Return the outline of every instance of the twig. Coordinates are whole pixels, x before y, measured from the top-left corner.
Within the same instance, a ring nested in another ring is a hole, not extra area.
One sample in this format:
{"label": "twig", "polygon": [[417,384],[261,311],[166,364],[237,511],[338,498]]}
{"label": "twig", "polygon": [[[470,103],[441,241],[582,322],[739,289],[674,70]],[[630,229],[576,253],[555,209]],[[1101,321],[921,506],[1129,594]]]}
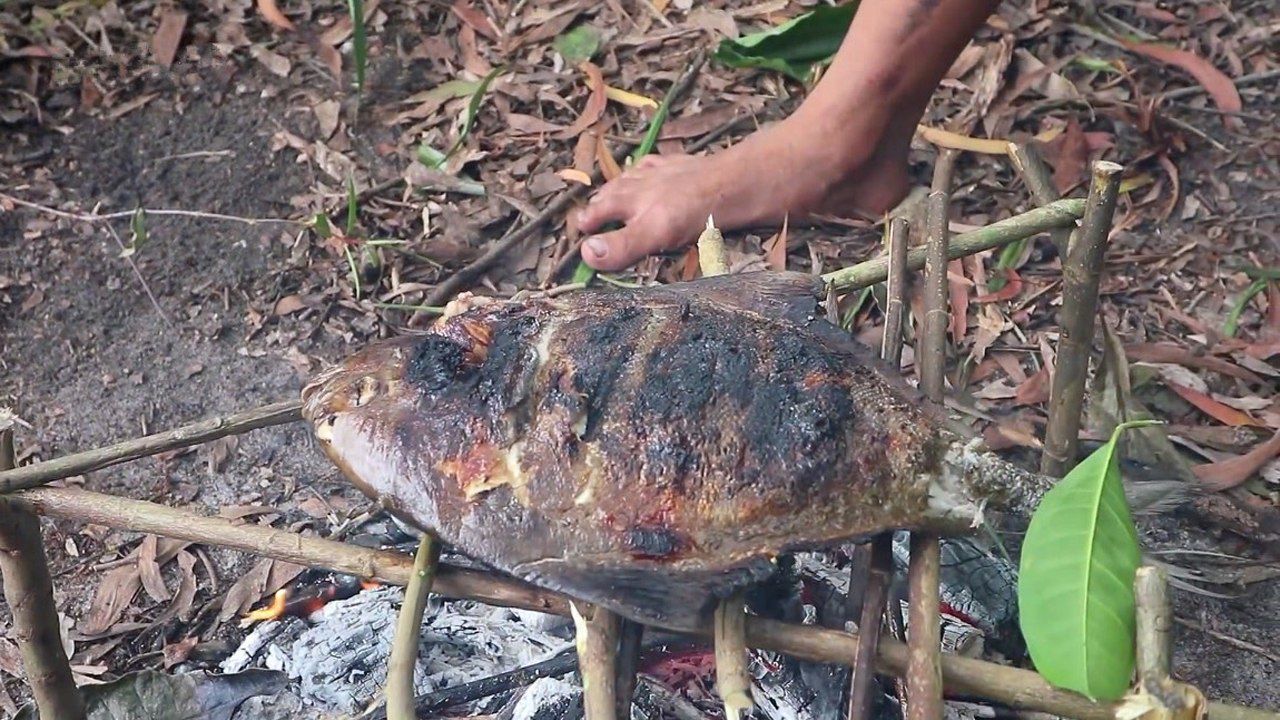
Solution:
{"label": "twig", "polygon": [[[1234,85],[1238,86],[1269,80],[1280,76],[1280,69],[1274,69],[1245,75],[1232,79]],[[1207,92],[1206,88],[1202,85],[1194,85],[1180,88],[1163,93],[1162,98],[1170,100],[1203,94]]]}
{"label": "twig", "polygon": [[[13,635],[21,652],[26,679],[30,686],[40,717],[70,720],[81,720],[87,716],[83,699],[75,684],[62,642],[51,580],[44,551],[39,520],[26,504],[17,499],[0,497],[0,570],[3,574],[4,597],[12,615]],[[0,427],[0,470],[14,465],[12,430]]]}
{"label": "twig", "polygon": [[428,532],[423,535],[416,553],[412,570],[398,618],[389,661],[386,691],[387,720],[416,720],[414,674],[424,612],[437,569],[440,553],[440,546]]}
{"label": "twig", "polygon": [[1221,633],[1189,619],[1175,616],[1174,621],[1179,624],[1202,633],[1240,649],[1257,654],[1268,659],[1274,663],[1280,664],[1280,654],[1255,644]]}
{"label": "twig", "polygon": [[[851,679],[850,696],[847,715],[848,720],[870,720],[872,707],[871,700],[875,660],[881,632],[882,618],[885,611],[893,569],[892,548],[893,537],[891,533],[880,533],[858,550],[869,555],[867,566],[866,581],[858,628],[858,641]],[[897,346],[900,353],[901,342]]]}
{"label": "twig", "polygon": [[905,218],[894,217],[887,227],[887,237],[889,264],[887,283],[886,317],[881,356],[891,367],[900,369],[904,336],[903,329],[906,309],[904,298],[907,279],[908,222]]}
{"label": "twig", "polygon": [[[1050,171],[1033,144],[1008,143],[1008,155],[1015,170],[1022,179],[1034,200],[1041,205],[1047,205],[1060,199],[1060,195],[1055,188]],[[1066,228],[1060,228],[1050,232],[1050,236],[1057,249],[1060,258],[1067,258],[1071,232]]]}
{"label": "twig", "polygon": [[1056,369],[1052,381],[1041,471],[1045,475],[1060,477],[1074,465],[1078,450],[1078,438],[1085,385],[1093,338],[1100,280],[1123,168],[1115,163],[1100,161],[1094,164],[1092,181],[1081,228],[1070,243],[1070,252],[1063,265],[1063,299]]}
{"label": "twig", "polygon": [[584,617],[579,611],[576,604],[571,601],[570,608],[576,631],[576,641],[583,691],[586,720],[612,720],[616,718],[617,706],[616,680],[620,617],[602,606],[589,607],[590,617]]}
{"label": "twig", "polygon": [[[36,210],[49,215],[82,222],[100,222],[133,217],[139,210],[122,211],[102,214],[96,213],[89,214],[69,212],[26,200],[4,193],[0,193],[0,200],[5,200],[17,205]],[[277,218],[252,218],[208,212],[173,209],[152,209],[140,208],[142,214],[156,216],[174,216],[239,222],[248,224],[273,223],[297,225],[305,225],[301,221]]]}
{"label": "twig", "polygon": [[[947,257],[952,260],[996,247],[1057,228],[1074,226],[1084,213],[1085,201],[1076,198],[1059,201],[951,238]],[[885,281],[888,275],[888,257],[882,256],[825,274],[821,278],[841,290],[855,290]],[[925,247],[916,247],[908,251],[907,270],[919,270],[925,266]]]}
{"label": "twig", "polygon": [[728,273],[728,264],[722,234],[714,224],[713,218],[709,215],[707,219],[706,227],[698,237],[697,244],[700,268],[703,276],[706,277]]}
{"label": "twig", "polygon": [[33,487],[143,457],[175,449],[196,445],[226,436],[295,421],[301,418],[299,401],[284,401],[221,417],[214,417],[171,430],[121,442],[113,445],[72,454],[38,463],[0,472],[0,493]]}
{"label": "twig", "polygon": [[754,707],[747,662],[745,597],[741,592],[722,601],[715,610],[713,632],[717,690],[723,702],[726,720],[739,720],[749,715]]}
{"label": "twig", "polygon": [[[153,307],[165,324],[172,327],[174,323],[161,307],[136,262],[131,255],[124,255],[124,258],[139,282]],[[123,254],[126,248],[118,233],[111,225],[105,227]]]}
{"label": "twig", "polygon": [[[266,557],[400,585],[406,584],[412,571],[412,561],[404,554],[349,545],[254,525],[236,525],[227,519],[213,518],[156,504],[69,488],[39,488],[15,493],[41,515],[242,550]],[[1051,686],[1036,672],[960,656],[946,655],[942,658],[943,681],[950,692],[992,700],[1016,709],[1045,712],[1082,720],[1114,720],[1115,704],[1091,701],[1081,695]],[[543,590],[509,577],[442,564],[434,588],[441,597],[465,599],[565,616],[569,615],[568,599],[558,593]],[[856,654],[857,634],[748,616],[746,620],[747,645],[815,662],[845,664]],[[907,672],[907,648],[901,643],[885,638],[879,644],[876,666],[879,672],[900,677]],[[1276,714],[1210,702],[1208,720],[1234,720],[1251,715],[1264,720],[1280,720]],[[711,635],[709,627],[699,635]]]}

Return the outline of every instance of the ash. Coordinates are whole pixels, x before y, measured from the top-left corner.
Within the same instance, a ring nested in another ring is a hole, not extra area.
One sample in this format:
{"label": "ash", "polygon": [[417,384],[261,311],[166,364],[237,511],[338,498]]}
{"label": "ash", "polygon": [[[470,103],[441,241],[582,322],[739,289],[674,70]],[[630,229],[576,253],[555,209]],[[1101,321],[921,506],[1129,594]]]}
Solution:
{"label": "ash", "polygon": [[[254,665],[285,671],[296,684],[295,692],[309,706],[326,713],[351,714],[379,701],[385,683],[395,626],[403,595],[401,588],[384,587],[361,592],[348,599],[329,603],[308,623],[294,618],[262,623],[220,667],[225,672],[236,672]],[[551,632],[565,625],[542,614],[491,607],[468,601],[444,602],[433,596],[424,618],[415,675],[415,693],[420,695],[539,662],[572,646],[572,638]]]}

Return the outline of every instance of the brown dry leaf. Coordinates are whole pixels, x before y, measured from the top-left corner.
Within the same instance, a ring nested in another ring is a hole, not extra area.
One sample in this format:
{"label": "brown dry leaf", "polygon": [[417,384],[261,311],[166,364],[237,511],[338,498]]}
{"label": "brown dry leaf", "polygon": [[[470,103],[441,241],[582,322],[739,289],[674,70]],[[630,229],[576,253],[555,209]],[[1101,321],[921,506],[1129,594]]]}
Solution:
{"label": "brown dry leaf", "polygon": [[1005,279],[1005,285],[999,290],[993,293],[985,294],[974,298],[972,302],[980,304],[1007,301],[1015,298],[1022,293],[1023,283],[1020,275],[1014,270],[1010,268],[1004,268],[999,271]]}
{"label": "brown dry leaf", "polygon": [[587,184],[590,184],[589,174],[593,168],[595,151],[598,136],[601,132],[599,126],[580,135],[576,141],[573,153],[573,169],[588,176]]}
{"label": "brown dry leaf", "polygon": [[129,113],[142,107],[158,96],[158,93],[146,93],[115,107],[107,114],[107,118],[113,120],[118,119]]}
{"label": "brown dry leaf", "polygon": [[194,568],[196,560],[195,556],[183,550],[177,554],[176,558],[180,574],[179,585],[169,606],[162,615],[166,619],[176,617],[181,620],[188,621],[191,617],[197,586]]}
{"label": "brown dry leaf", "polygon": [[[916,129],[922,138],[938,147],[965,151],[982,154],[1007,155],[1010,141],[1006,139],[989,139],[972,137],[930,126],[919,124]],[[1055,139],[1061,134],[1061,130],[1054,128],[1037,134],[1034,139],[1042,143],[1049,143]]]}
{"label": "brown dry leaf", "polygon": [[167,644],[162,649],[163,663],[163,667],[166,671],[173,666],[188,659],[191,652],[197,644],[199,640],[198,636],[193,635],[185,638],[177,643]]}
{"label": "brown dry leaf", "polygon": [[284,56],[267,49],[260,45],[254,45],[250,47],[250,55],[260,62],[267,70],[276,75],[282,77],[287,77],[291,69],[291,62]]}
{"label": "brown dry leaf", "polygon": [[136,565],[131,564],[113,569],[102,578],[81,627],[82,633],[87,636],[94,636],[108,631],[121,619],[141,584],[139,571]]}
{"label": "brown dry leaf", "polygon": [[1015,405],[1032,405],[1044,402],[1049,399],[1050,383],[1049,367],[1045,366],[1018,386],[1015,395]]}
{"label": "brown dry leaf", "polygon": [[343,76],[342,69],[342,56],[335,47],[322,41],[319,37],[307,33],[307,42],[312,51],[320,60],[323,65],[329,70],[335,81],[341,82]]}
{"label": "brown dry leaf", "polygon": [[607,99],[612,100],[628,107],[639,108],[658,109],[659,103],[651,98],[614,87],[609,85],[605,85],[605,92]]}
{"label": "brown dry leaf", "polygon": [[948,279],[950,310],[950,331],[954,345],[961,345],[967,329],[967,316],[969,301],[969,288],[971,284],[965,280],[963,262],[959,259],[948,262]]}
{"label": "brown dry leaf", "polygon": [[1170,382],[1166,380],[1164,384],[1186,401],[1207,415],[1226,425],[1233,426],[1262,426],[1260,422],[1243,412],[1230,407],[1199,391],[1179,384]]}
{"label": "brown dry leaf", "polygon": [[1243,455],[1213,463],[1197,465],[1193,469],[1196,475],[1207,488],[1216,491],[1228,490],[1245,482],[1256,472],[1280,453],[1280,431],[1277,431],[1270,439]]}
{"label": "brown dry leaf", "polygon": [[462,56],[464,69],[478,77],[486,76],[492,71],[492,67],[488,61],[483,58],[478,49],[475,30],[470,24],[464,24],[458,35],[458,42]]}
{"label": "brown dry leaf", "polygon": [[281,11],[277,5],[275,0],[257,0],[256,5],[258,12],[267,23],[276,28],[285,31],[291,31],[295,29],[294,24]]}
{"label": "brown dry leaf", "polygon": [[596,141],[596,159],[602,176],[606,182],[611,181],[622,175],[622,171],[610,152],[608,147],[604,140],[603,133],[597,133]]}
{"label": "brown dry leaf", "polygon": [[777,271],[785,271],[786,267],[788,236],[788,227],[789,215],[785,215],[782,229],[765,244],[766,255],[765,262],[769,269]]}
{"label": "brown dry leaf", "polygon": [[1126,357],[1132,362],[1170,363],[1210,370],[1239,379],[1249,384],[1263,384],[1263,379],[1253,372],[1224,359],[1210,355],[1199,355],[1189,350],[1170,343],[1145,343],[1141,344],[1126,345],[1124,349]]}
{"label": "brown dry leaf", "polygon": [[170,9],[164,12],[157,29],[152,39],[152,56],[156,63],[167,68],[171,66],[175,58],[186,24],[188,15],[185,11]]}
{"label": "brown dry leaf", "polygon": [[239,441],[238,436],[231,435],[211,441],[204,446],[207,462],[207,469],[210,474],[221,472],[225,467],[231,456],[238,445]]}
{"label": "brown dry leaf", "polygon": [[575,168],[566,168],[555,173],[565,181],[578,183],[590,187],[592,183],[591,175]]}
{"label": "brown dry leaf", "polygon": [[313,107],[313,111],[318,121],[321,139],[329,139],[336,131],[339,125],[341,107],[338,101],[330,99],[318,103]]}
{"label": "brown dry leaf", "polygon": [[171,595],[163,580],[160,564],[156,561],[158,549],[158,538],[154,535],[147,535],[143,539],[138,551],[137,567],[143,588],[151,598],[157,602],[165,602],[169,600]]}
{"label": "brown dry leaf", "polygon": [[500,32],[488,16],[465,0],[456,0],[451,9],[465,24],[491,40],[500,40]]}
{"label": "brown dry leaf", "polygon": [[225,595],[219,615],[219,622],[225,622],[231,618],[244,612],[257,600],[262,597],[275,561],[263,558],[259,560],[257,564],[230,587]]}
{"label": "brown dry leaf", "polygon": [[[1232,80],[1209,61],[1189,51],[1153,43],[1134,42],[1121,39],[1121,43],[1128,49],[1158,61],[1178,67],[1192,75],[1208,93],[1220,109],[1230,112],[1240,112],[1242,108],[1242,101],[1237,89]],[[1235,119],[1224,116],[1224,121]]]}
{"label": "brown dry leaf", "polygon": [[583,62],[580,67],[587,76],[590,93],[587,103],[577,121],[556,135],[557,139],[566,139],[575,138],[599,120],[607,103],[607,98],[605,94],[603,77],[599,67],[589,62]]}
{"label": "brown dry leaf", "polygon": [[1053,181],[1058,193],[1064,195],[1085,178],[1089,157],[1089,148],[1088,141],[1082,129],[1075,119],[1069,119],[1064,132],[1058,140],[1045,146],[1046,159],[1053,168]]}
{"label": "brown dry leaf", "polygon": [[307,307],[302,298],[295,294],[282,297],[276,303],[273,310],[274,314],[278,316],[282,316],[292,314],[303,310]]}
{"label": "brown dry leaf", "polygon": [[17,645],[0,634],[0,671],[20,679],[25,678],[24,674],[21,653]]}

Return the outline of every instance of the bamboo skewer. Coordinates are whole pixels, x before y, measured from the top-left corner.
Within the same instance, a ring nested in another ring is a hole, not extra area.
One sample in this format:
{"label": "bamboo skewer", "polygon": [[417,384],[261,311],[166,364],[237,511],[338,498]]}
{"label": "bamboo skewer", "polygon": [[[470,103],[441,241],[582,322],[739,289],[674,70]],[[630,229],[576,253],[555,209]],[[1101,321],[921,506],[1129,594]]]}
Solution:
{"label": "bamboo skewer", "polygon": [[128,440],[112,445],[71,454],[50,460],[0,472],[0,492],[10,492],[33,487],[132,460],[176,449],[197,445],[226,436],[300,420],[300,401],[293,400],[280,402],[225,416],[210,418],[167,431]]}
{"label": "bamboo skewer", "polygon": [[[62,642],[53,589],[43,545],[39,519],[21,499],[0,496],[0,571],[3,575],[4,597],[12,616],[13,634],[22,656],[23,667],[41,719],[82,720],[87,716],[84,701],[75,683]],[[15,456],[12,433],[9,428],[0,428],[0,469],[12,468]]]}
{"label": "bamboo skewer", "polygon": [[[1015,171],[1019,174],[1034,200],[1039,204],[1046,205],[1059,200],[1060,196],[1054,185],[1051,173],[1034,145],[1028,144],[1009,143],[1007,152]],[[1068,255],[1071,233],[1067,227],[1050,231],[1050,236],[1056,247],[1060,258],[1065,259]]]}
{"label": "bamboo skewer", "polygon": [[[405,554],[371,549],[252,525],[243,525],[153,503],[69,488],[40,488],[15,493],[16,498],[27,501],[36,514],[247,551],[257,555],[401,585],[408,583],[413,561]],[[943,682],[950,692],[988,699],[1018,709],[1046,712],[1081,720],[1114,720],[1115,704],[1095,702],[1076,693],[1052,687],[1036,672],[948,654],[942,658]],[[557,593],[546,591],[509,577],[441,564],[434,588],[440,596],[569,616],[569,599]],[[812,661],[847,665],[856,654],[857,634],[746,616],[747,645]],[[886,638],[880,641],[875,662],[878,671],[900,677],[907,672],[907,646]],[[1210,720],[1232,720],[1247,716],[1263,720],[1280,720],[1280,714],[1221,704],[1210,703]]]}
{"label": "bamboo skewer", "polygon": [[576,641],[583,692],[586,720],[614,720],[617,716],[618,703],[617,688],[617,664],[620,634],[620,616],[601,607],[588,607],[591,616],[586,617],[581,614],[574,602],[569,603],[576,631]]}
{"label": "bamboo skewer", "polygon": [[1052,380],[1041,473],[1059,478],[1074,465],[1078,452],[1078,438],[1085,386],[1093,339],[1100,281],[1105,261],[1105,252],[1117,199],[1122,167],[1115,163],[1100,161],[1094,164],[1093,178],[1081,227],[1071,242],[1070,252],[1063,266],[1063,296],[1057,364]]}
{"label": "bamboo skewer", "polygon": [[713,633],[717,690],[723,702],[726,720],[740,720],[748,716],[755,706],[747,667],[748,657],[746,641],[746,622],[745,599],[741,592],[722,602],[715,611]]}

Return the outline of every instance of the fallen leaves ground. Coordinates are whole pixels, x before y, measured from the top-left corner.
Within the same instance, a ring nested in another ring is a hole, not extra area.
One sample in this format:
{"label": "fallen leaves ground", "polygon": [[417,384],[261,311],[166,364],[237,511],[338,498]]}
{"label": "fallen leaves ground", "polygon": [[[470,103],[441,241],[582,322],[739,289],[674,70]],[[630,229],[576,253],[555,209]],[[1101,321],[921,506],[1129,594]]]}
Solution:
{"label": "fallen leaves ground", "polygon": [[[300,377],[359,342],[429,322],[432,289],[572,187],[613,177],[642,140],[657,105],[697,52],[724,39],[778,24],[812,7],[809,2],[540,2],[364,3],[370,57],[362,89],[355,91],[354,27],[344,3],[206,0],[190,3],[8,4],[0,13],[0,179],[0,337],[4,338],[0,400],[41,431],[24,440],[26,458],[44,457],[189,419],[288,395]],[[1137,453],[1131,472],[1180,479],[1207,492],[1198,502],[1215,551],[1253,555],[1280,547],[1280,400],[1280,264],[1275,260],[1280,141],[1276,133],[1274,9],[1258,2],[1083,5],[1008,2],[958,59],[931,104],[912,154],[915,181],[927,184],[937,145],[962,147],[952,220],[956,230],[981,225],[1030,207],[1028,194],[1002,155],[1005,140],[1040,138],[1058,193],[1081,195],[1092,159],[1124,163],[1126,180],[1102,289],[1101,320],[1116,336],[1093,389],[1087,434],[1100,441],[1109,423],[1145,410],[1166,421],[1173,445]],[[234,635],[234,616],[287,582],[297,569],[97,528],[60,527],[51,535],[78,673],[98,680],[137,666],[168,666]],[[991,253],[951,264],[953,402],[983,423],[988,440],[1028,460],[1038,451],[1057,327],[1059,260],[1046,238],[1011,256]],[[92,486],[240,513],[245,520],[340,534],[367,507],[338,483],[306,488],[324,469],[297,433],[159,459],[132,474],[81,479]],[[654,151],[678,153],[713,136],[717,148],[792,110],[804,96],[804,85],[774,72],[732,69],[711,60],[672,108]],[[876,253],[878,223],[833,221],[726,238],[731,269],[830,270]],[[1199,624],[1275,646],[1277,630],[1252,603],[1277,603],[1273,566],[1216,563],[1183,555],[1181,564],[1205,587],[1257,595],[1219,607],[1184,598]],[[578,235],[559,215],[483,273],[474,289],[499,295],[569,282]],[[632,271],[595,282],[667,282],[694,276],[696,257],[648,259]],[[873,293],[842,296],[840,317],[858,336],[876,344],[882,317]],[[1151,540],[1165,549],[1203,548],[1204,538],[1157,526]],[[0,637],[0,672],[17,698],[13,647]],[[1193,652],[1184,673],[1210,661],[1257,663],[1211,649]],[[271,223],[161,215],[165,209],[287,221]],[[1216,686],[1241,696],[1249,670]],[[106,394],[119,408],[84,408]],[[120,212],[111,223],[84,218]]]}

